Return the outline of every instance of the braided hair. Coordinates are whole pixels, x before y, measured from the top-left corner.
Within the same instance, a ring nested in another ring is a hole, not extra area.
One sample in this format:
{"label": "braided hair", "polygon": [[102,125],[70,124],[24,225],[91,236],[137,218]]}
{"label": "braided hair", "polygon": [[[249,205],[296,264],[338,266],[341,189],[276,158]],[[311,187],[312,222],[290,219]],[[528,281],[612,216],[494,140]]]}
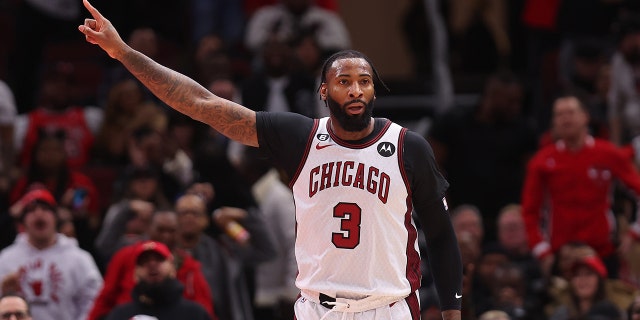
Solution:
{"label": "braided hair", "polygon": [[[326,76],[329,69],[334,62],[341,59],[360,58],[364,59],[370,66],[373,72],[373,78],[374,84],[379,84],[388,91],[390,91],[386,84],[382,81],[375,67],[371,61],[366,55],[361,52],[354,50],[344,50],[336,52],[327,58],[322,66],[321,71],[321,83],[326,83],[327,81]],[[318,90],[319,92],[320,88],[319,86]]]}

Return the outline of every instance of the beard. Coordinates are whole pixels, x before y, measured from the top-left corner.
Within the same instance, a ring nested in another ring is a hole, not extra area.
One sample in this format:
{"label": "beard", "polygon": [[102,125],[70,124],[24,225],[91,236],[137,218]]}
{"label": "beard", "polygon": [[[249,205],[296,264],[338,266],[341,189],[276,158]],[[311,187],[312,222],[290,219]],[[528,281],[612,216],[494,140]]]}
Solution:
{"label": "beard", "polygon": [[138,300],[144,304],[161,305],[166,305],[174,303],[177,298],[181,296],[184,287],[180,282],[173,278],[168,277],[157,283],[152,283],[142,280],[141,280],[134,286],[133,293]]}
{"label": "beard", "polygon": [[[374,104],[373,100],[366,104],[363,100],[358,99],[352,100],[342,105],[341,105],[329,96],[327,96],[326,103],[330,110],[330,114],[333,115],[343,129],[350,132],[357,132],[366,129],[370,123],[372,116],[372,112]],[[351,116],[345,110],[348,105],[355,102],[363,103],[365,106],[364,112],[360,115]]]}

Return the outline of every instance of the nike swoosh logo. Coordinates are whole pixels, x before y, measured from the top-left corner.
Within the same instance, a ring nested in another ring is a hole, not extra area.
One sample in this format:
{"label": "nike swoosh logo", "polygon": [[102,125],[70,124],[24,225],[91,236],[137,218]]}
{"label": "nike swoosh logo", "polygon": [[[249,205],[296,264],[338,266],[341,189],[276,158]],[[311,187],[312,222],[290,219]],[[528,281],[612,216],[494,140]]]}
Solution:
{"label": "nike swoosh logo", "polygon": [[463,296],[458,294],[459,293],[455,293],[455,298],[457,299],[459,299]]}
{"label": "nike swoosh logo", "polygon": [[333,144],[321,145],[320,144],[319,142],[316,146],[317,151],[318,150],[322,150],[321,149],[334,145]]}

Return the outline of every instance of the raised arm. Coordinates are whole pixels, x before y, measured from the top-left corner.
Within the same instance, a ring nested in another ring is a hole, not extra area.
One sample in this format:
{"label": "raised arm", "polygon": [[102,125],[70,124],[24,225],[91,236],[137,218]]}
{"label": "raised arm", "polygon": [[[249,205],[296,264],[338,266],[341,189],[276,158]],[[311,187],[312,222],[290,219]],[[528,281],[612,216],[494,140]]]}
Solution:
{"label": "raised arm", "polygon": [[84,34],[88,42],[98,45],[111,57],[119,61],[140,81],[159,98],[168,105],[178,111],[209,125],[226,136],[241,143],[256,147],[258,143],[256,131],[256,117],[255,112],[238,104],[215,95],[187,76],[163,66],[130,47],[123,41],[114,27],[99,11],[90,4],[88,0],[83,0],[84,5],[94,19],[85,19],[85,23],[77,28]]}

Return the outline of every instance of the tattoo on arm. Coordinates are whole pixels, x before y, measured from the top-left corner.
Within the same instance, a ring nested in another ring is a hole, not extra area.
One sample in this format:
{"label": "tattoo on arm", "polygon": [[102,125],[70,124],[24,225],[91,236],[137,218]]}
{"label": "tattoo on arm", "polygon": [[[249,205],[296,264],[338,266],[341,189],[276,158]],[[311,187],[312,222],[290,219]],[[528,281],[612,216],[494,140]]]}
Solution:
{"label": "tattoo on arm", "polygon": [[168,105],[178,111],[194,119],[207,124],[226,136],[241,143],[252,146],[258,146],[257,137],[255,112],[234,102],[216,96],[195,81],[175,71],[161,65],[137,51],[132,50],[122,57],[121,61],[127,69],[159,98]]}

